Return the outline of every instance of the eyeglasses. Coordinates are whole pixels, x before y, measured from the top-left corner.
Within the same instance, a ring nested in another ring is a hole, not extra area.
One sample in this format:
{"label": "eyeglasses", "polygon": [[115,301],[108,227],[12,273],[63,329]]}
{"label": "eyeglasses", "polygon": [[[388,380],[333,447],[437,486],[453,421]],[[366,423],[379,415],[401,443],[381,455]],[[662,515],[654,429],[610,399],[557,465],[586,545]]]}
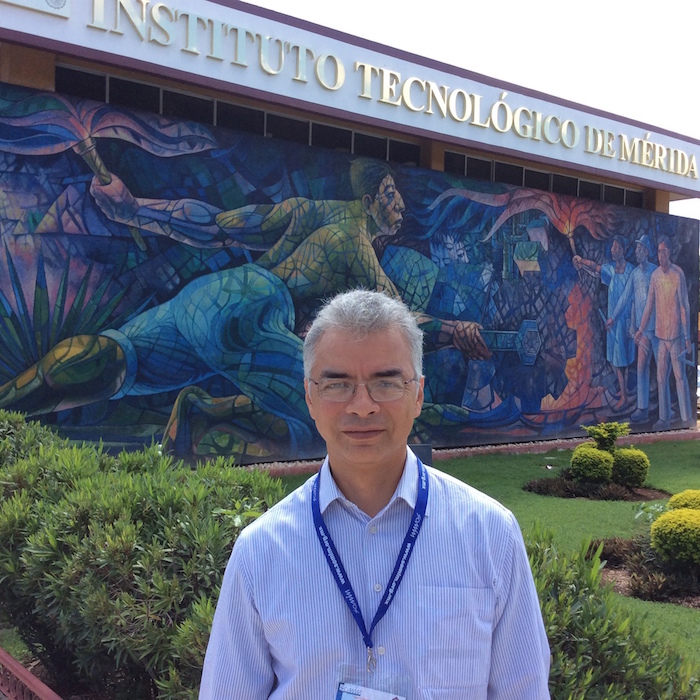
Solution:
{"label": "eyeglasses", "polygon": [[351,382],[344,379],[326,378],[319,381],[308,379],[317,386],[319,397],[325,400],[339,403],[349,401],[355,394],[358,386],[365,386],[371,399],[376,402],[386,402],[398,400],[404,396],[407,389],[407,385],[418,380],[414,378],[406,381],[396,377],[389,377],[362,383]]}

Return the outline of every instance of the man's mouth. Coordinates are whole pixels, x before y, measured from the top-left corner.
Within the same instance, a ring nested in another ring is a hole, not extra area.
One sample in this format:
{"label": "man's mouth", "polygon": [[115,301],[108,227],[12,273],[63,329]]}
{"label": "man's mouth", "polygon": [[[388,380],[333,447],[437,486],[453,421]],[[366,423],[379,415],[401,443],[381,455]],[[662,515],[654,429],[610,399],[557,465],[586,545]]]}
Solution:
{"label": "man's mouth", "polygon": [[347,436],[353,439],[370,439],[377,436],[383,432],[383,429],[378,427],[368,427],[366,428],[354,428],[344,429],[342,432]]}

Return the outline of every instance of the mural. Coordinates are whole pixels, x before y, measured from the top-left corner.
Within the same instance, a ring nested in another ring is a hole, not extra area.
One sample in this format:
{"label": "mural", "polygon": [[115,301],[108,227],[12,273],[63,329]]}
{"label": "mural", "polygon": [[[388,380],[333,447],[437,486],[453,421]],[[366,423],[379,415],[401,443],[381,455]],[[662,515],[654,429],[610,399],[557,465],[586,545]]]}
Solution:
{"label": "mural", "polygon": [[401,296],[416,313],[426,337],[426,405],[411,439],[441,447],[582,435],[580,425],[607,420],[631,421],[634,431],[695,424],[690,392],[696,377],[698,222],[539,191],[476,181],[233,132],[0,84],[0,406],[42,417],[73,439],[100,439],[116,449],[158,441],[182,455],[234,454],[241,463],[320,456],[325,451],[303,400],[302,343],[318,302],[340,290],[362,286]]}

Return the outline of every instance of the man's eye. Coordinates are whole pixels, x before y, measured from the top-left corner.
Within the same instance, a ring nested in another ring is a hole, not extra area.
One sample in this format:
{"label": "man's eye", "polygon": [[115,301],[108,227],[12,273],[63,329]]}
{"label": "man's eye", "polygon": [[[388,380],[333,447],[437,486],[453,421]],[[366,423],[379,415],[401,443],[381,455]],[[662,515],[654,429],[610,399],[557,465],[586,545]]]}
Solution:
{"label": "man's eye", "polygon": [[395,379],[387,379],[383,380],[378,380],[375,382],[373,382],[372,388],[381,390],[394,388],[402,386],[402,382]]}
{"label": "man's eye", "polygon": [[339,380],[334,380],[330,381],[323,382],[322,389],[325,391],[342,391],[346,390],[351,386],[348,382]]}

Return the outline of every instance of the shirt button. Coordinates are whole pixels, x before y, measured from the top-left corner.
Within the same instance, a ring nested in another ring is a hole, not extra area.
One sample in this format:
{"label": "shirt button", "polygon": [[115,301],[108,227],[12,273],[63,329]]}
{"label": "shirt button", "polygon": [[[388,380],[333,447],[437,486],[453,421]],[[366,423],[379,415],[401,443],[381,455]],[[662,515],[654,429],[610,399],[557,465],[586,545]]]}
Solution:
{"label": "shirt button", "polygon": [[369,528],[371,534],[376,534],[377,530],[377,529],[376,525],[374,525],[370,526],[370,530]]}
{"label": "shirt button", "polygon": [[382,589],[382,585],[379,583],[375,583],[374,585],[374,589],[376,592],[380,592]]}
{"label": "shirt button", "polygon": [[377,649],[377,653],[380,655],[384,655],[386,650],[385,651],[385,647],[381,646],[380,645]]}

